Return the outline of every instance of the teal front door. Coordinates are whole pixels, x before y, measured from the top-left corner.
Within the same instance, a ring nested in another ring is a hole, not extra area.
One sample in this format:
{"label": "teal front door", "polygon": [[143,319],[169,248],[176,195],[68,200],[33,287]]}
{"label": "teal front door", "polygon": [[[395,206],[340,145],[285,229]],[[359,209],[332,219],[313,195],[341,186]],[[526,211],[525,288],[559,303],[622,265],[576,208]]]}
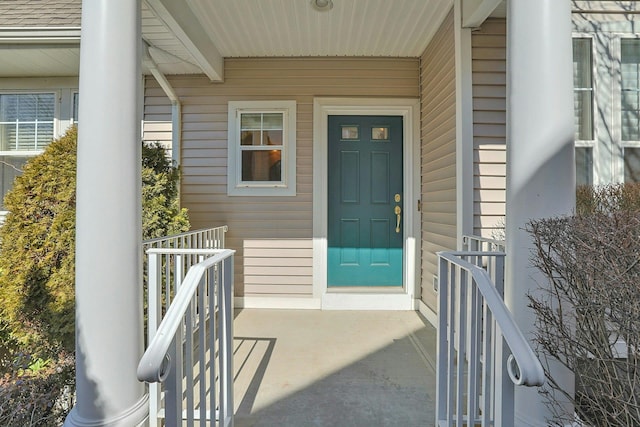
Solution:
{"label": "teal front door", "polygon": [[403,151],[402,116],[329,116],[328,127],[328,287],[362,286],[402,286],[403,256]]}

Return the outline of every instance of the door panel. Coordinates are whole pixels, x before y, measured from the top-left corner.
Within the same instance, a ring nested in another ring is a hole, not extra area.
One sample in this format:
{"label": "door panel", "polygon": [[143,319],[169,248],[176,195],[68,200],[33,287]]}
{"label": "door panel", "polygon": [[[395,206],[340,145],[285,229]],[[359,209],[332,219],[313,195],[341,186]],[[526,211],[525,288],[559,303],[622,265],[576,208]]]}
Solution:
{"label": "door panel", "polygon": [[328,162],[328,286],[402,286],[403,244],[403,223],[397,224],[398,216],[394,210],[403,208],[402,133],[402,118],[397,116],[329,116]]}

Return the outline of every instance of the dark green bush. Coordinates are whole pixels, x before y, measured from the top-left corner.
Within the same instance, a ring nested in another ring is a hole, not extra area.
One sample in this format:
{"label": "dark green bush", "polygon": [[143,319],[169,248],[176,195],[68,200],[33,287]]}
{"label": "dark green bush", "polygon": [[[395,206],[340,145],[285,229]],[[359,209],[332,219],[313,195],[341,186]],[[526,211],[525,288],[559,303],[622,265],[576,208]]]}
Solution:
{"label": "dark green bush", "polygon": [[179,170],[167,159],[165,150],[160,144],[143,144],[142,151],[142,192],[143,236],[144,240],[180,233],[189,230],[190,226],[186,208],[180,208],[178,193]]}
{"label": "dark green bush", "polygon": [[56,354],[60,347],[72,352],[74,344],[74,291],[75,205],[76,131],[73,127],[61,138],[51,143],[42,155],[32,158],[24,167],[22,175],[15,180],[13,188],[6,195],[4,201],[6,208],[10,211],[0,231],[0,317],[5,320],[13,338],[17,340],[22,348],[45,355]]}
{"label": "dark green bush", "polygon": [[[74,350],[75,198],[76,156],[77,134],[75,128],[71,128],[63,137],[52,142],[43,153],[27,162],[22,175],[17,178],[12,189],[5,197],[5,205],[9,211],[5,224],[0,230],[0,318],[5,321],[0,326],[0,338],[7,335],[23,351],[43,358],[54,357],[61,351],[71,354]],[[185,231],[190,228],[186,210],[180,209],[177,197],[179,172],[165,156],[165,151],[158,143],[143,147],[143,237],[148,238]]]}

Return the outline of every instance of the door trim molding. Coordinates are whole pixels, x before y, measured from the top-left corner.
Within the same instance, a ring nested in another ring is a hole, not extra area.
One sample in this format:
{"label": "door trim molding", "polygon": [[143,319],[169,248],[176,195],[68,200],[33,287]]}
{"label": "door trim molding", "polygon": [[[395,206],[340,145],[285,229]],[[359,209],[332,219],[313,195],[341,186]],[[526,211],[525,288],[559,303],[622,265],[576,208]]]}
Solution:
{"label": "door trim molding", "polygon": [[[419,244],[420,240],[420,217],[417,206],[420,201],[420,141],[419,137],[420,109],[419,99],[409,98],[328,98],[318,97],[314,99],[313,122],[313,297],[321,299],[323,309],[337,309],[416,310],[415,299],[419,297],[420,288],[417,284],[420,270]],[[342,291],[338,293],[327,292],[327,270],[328,188],[326,179],[328,172],[328,119],[329,115],[386,115],[403,117],[403,180],[405,203],[405,223],[403,239],[404,258],[403,267],[403,285],[401,293],[394,292],[354,291],[353,295]]]}

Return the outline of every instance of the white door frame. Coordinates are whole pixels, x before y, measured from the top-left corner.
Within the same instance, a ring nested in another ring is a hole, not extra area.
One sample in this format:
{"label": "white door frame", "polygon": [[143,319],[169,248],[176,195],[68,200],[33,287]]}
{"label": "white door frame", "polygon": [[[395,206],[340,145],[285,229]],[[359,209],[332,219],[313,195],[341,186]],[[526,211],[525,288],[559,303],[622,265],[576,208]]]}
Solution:
{"label": "white door frame", "polygon": [[[420,201],[420,142],[419,138],[420,108],[419,99],[407,98],[322,98],[314,98],[313,159],[313,297],[321,301],[321,308],[327,310],[415,310],[420,288],[417,283],[420,269],[419,245],[420,239],[420,217],[418,209]],[[404,195],[403,212],[404,216],[403,239],[404,258],[403,265],[403,288],[365,288],[327,289],[327,268],[328,190],[327,182],[328,170],[328,119],[329,115],[378,115],[399,116],[403,117],[403,177]]]}

